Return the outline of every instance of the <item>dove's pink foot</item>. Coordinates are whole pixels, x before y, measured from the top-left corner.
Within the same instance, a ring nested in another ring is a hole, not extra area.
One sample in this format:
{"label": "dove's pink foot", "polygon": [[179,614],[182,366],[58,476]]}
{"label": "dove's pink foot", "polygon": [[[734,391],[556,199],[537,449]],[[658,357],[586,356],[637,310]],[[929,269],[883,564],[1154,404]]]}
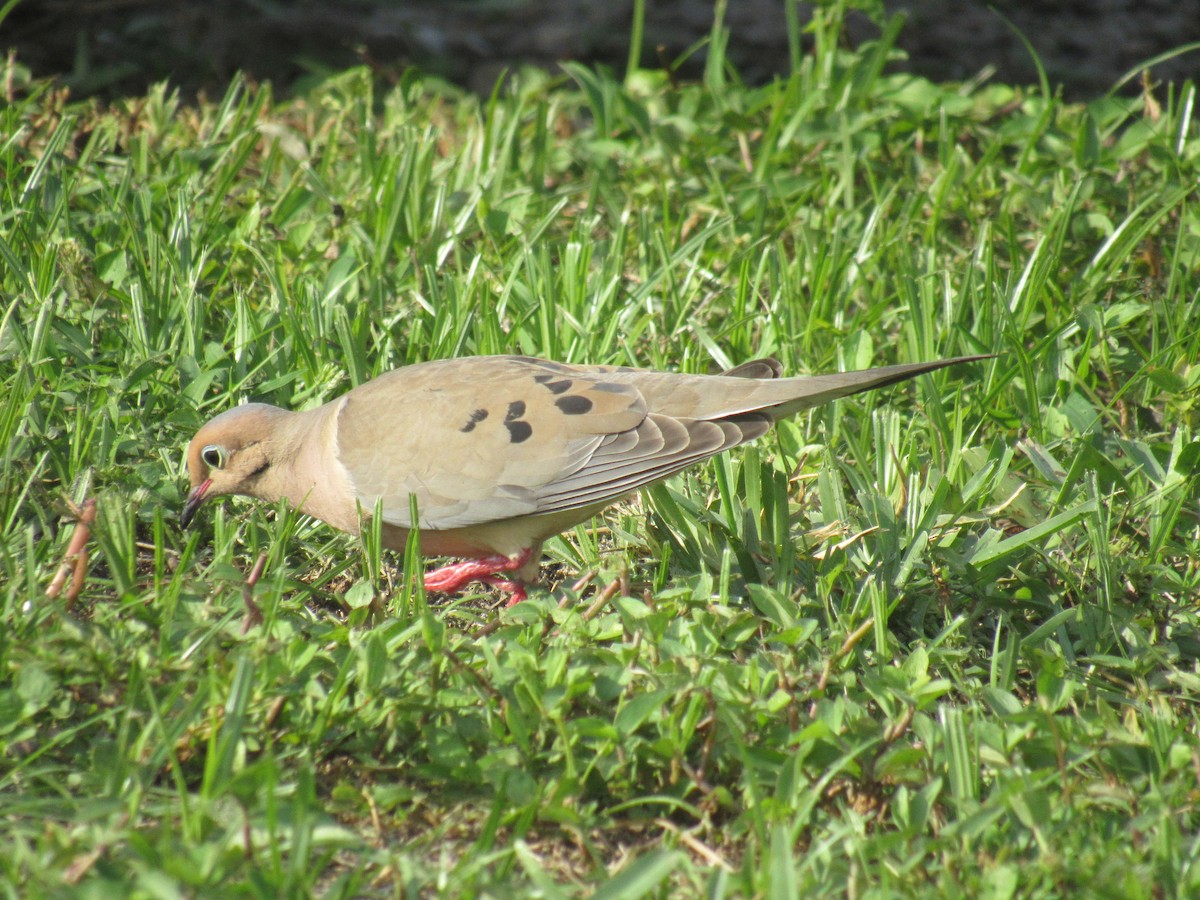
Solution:
{"label": "dove's pink foot", "polygon": [[519,570],[529,562],[533,552],[530,547],[513,557],[494,555],[453,564],[439,568],[427,573],[424,577],[424,590],[452,594],[473,580],[487,584],[510,594],[507,606],[514,605],[527,597],[525,586],[519,581],[499,576],[503,573]]}
{"label": "dove's pink foot", "polygon": [[509,608],[527,598],[526,586],[519,581],[512,579],[491,576],[477,579],[510,595],[506,604]]}

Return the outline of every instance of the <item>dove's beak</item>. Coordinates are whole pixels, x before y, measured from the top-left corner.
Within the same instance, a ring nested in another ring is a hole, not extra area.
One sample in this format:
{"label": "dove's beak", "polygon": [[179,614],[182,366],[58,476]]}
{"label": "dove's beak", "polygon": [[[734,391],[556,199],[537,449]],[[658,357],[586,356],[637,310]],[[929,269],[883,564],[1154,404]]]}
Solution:
{"label": "dove's beak", "polygon": [[196,512],[205,499],[205,495],[211,485],[211,479],[207,479],[194,488],[189,494],[180,514],[180,523],[182,527],[187,528],[193,519]]}

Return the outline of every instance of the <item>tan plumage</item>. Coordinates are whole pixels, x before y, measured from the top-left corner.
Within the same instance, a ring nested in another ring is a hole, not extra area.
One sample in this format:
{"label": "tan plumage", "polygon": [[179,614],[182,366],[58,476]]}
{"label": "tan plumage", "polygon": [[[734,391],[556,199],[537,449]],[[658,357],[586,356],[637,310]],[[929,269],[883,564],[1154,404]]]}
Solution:
{"label": "tan plumage", "polygon": [[687,375],[618,367],[569,365],[526,357],[494,356],[428,362],[391,371],[316,409],[297,413],[262,404],[248,404],[218,415],[201,428],[189,445],[187,462],[192,488],[180,518],[186,526],[203,500],[215,495],[240,494],[273,501],[283,497],[298,509],[343,530],[358,532],[360,508],[368,516],[381,504],[385,545],[403,550],[410,528],[410,495],[417,497],[423,553],[489,559],[430,574],[428,588],[448,591],[473,578],[496,583],[495,572],[515,570],[520,581],[534,577],[542,542],[622,497],[719,452],[765,434],[776,419],[848,395],[892,384],[940,368],[985,357],[968,357],[819,376],[783,378],[777,360],[756,360],[719,375]]}

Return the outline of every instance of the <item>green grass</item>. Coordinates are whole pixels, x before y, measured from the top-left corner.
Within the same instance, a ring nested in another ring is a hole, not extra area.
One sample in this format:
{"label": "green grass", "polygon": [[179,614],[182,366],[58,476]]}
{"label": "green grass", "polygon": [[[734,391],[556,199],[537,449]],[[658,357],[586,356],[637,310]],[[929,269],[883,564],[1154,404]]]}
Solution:
{"label": "green grass", "polygon": [[[748,88],[720,63],[721,31],[703,84],[675,84],[661,71],[520,71],[483,101],[414,74],[391,86],[350,70],[283,104],[266,89],[235,82],[222,100],[188,107],[166,88],[104,108],[28,83],[0,111],[0,874],[7,896],[636,896],[789,897],[805,895],[1188,896],[1200,891],[1200,364],[1200,138],[1192,83],[1070,106],[1043,91],[996,85],[942,85],[882,73],[889,44],[840,52],[834,15],[787,79]],[[192,532],[179,531],[183,446],[205,418],[248,397],[295,408],[316,405],[385,370],[422,359],[500,352],[703,372],[769,354],[799,374],[981,352],[1000,357],[802,414],[764,441],[680,476],[548,545],[554,589],[498,614],[478,595],[431,606],[370,535],[358,541],[281,509],[239,500],[213,504]],[[68,505],[98,500],[87,578],[76,601],[44,596],[73,533]],[[630,587],[585,616],[605,584],[620,576]],[[263,612],[260,624],[244,621],[248,592]],[[267,568],[253,587],[245,577],[264,551]],[[592,569],[597,578],[572,596],[570,583]]]}

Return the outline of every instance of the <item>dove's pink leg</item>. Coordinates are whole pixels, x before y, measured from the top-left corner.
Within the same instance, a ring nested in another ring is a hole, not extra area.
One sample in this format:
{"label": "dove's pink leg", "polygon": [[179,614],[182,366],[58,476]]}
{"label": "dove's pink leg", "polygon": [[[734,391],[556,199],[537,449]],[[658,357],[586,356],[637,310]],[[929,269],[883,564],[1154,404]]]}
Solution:
{"label": "dove's pink leg", "polygon": [[530,561],[532,548],[523,551],[514,557],[495,555],[466,561],[442,567],[427,573],[424,578],[425,590],[446,593],[454,593],[469,582],[476,581],[488,584],[510,594],[508,605],[512,606],[526,598],[525,586],[520,582],[509,578],[497,577],[501,574],[518,570]]}

